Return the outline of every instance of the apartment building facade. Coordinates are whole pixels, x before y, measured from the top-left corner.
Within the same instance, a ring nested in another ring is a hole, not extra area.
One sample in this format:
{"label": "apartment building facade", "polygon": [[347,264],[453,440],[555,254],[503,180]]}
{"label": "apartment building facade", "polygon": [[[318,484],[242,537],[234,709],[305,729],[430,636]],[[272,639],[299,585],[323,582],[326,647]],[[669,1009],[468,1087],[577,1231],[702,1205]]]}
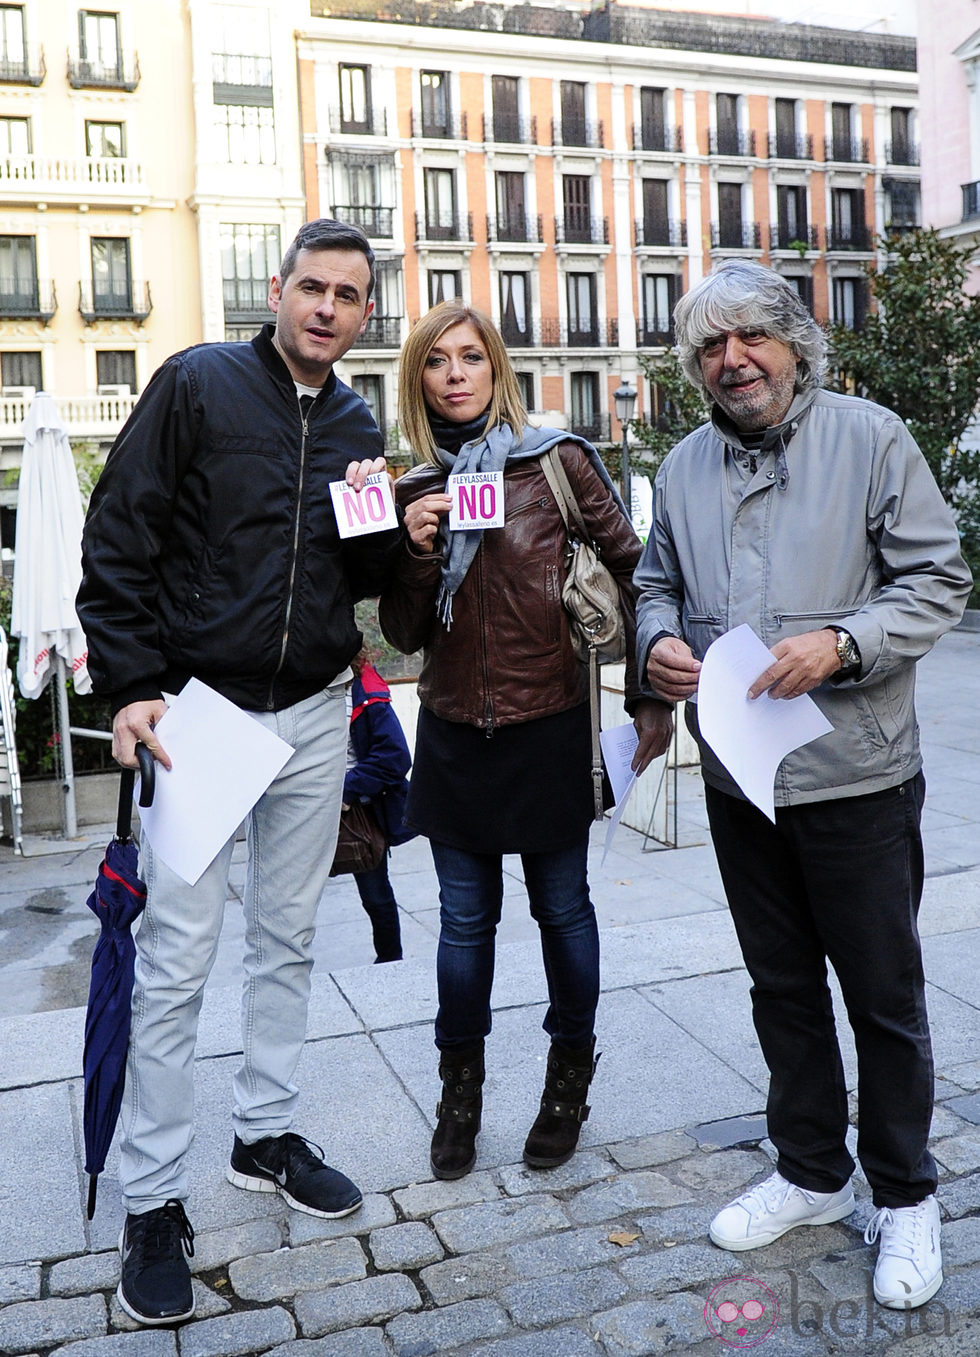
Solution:
{"label": "apartment building facade", "polygon": [[[375,317],[344,368],[385,426],[394,423],[398,346],[415,319],[438,299],[456,294],[491,313],[506,335],[531,410],[566,417],[571,427],[599,441],[620,438],[612,396],[622,378],[640,378],[639,355],[661,353],[671,341],[671,308],[681,292],[723,257],[740,256],[769,262],[791,280],[818,318],[859,325],[867,305],[867,269],[881,231],[919,223],[915,40],[609,5],[598,11],[550,6],[400,4],[390,10],[363,0],[312,0],[310,18],[297,35],[300,104],[309,213],[346,215],[367,229],[379,257],[381,279]],[[656,395],[641,382],[638,413],[655,414]]]}
{"label": "apartment building facade", "polygon": [[972,0],[949,0],[938,8],[920,2],[920,28],[921,110],[923,155],[922,212],[924,224],[980,248],[980,14]]}

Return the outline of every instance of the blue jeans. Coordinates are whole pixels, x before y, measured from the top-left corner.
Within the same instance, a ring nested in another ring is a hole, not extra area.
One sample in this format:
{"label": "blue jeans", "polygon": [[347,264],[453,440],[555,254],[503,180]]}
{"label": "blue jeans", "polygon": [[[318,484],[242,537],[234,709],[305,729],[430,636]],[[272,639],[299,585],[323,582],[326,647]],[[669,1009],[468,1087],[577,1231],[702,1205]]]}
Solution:
{"label": "blue jeans", "polygon": [[901,785],[867,795],[777,808],[775,825],[751,804],[707,786],[706,801],[712,836],[733,920],[752,983],[753,1018],[770,1074],[767,1114],[769,1134],[779,1153],[778,1168],[789,1181],[814,1192],[838,1191],[851,1177],[854,1163],[844,1143],[848,1120],[847,1096],[827,975],[828,959],[837,974],[854,1037],[858,1060],[859,1121],[857,1151],[878,1208],[912,1206],[936,1189],[936,1166],[927,1146],[933,1106],[933,1067],[920,945],[916,920],[923,883],[923,857],[919,823],[924,794],[922,773]]}
{"label": "blue jeans", "polygon": [[[347,749],[346,683],[341,682],[282,711],[248,714],[292,745],[295,751],[247,818],[248,868],[242,904],[245,916],[244,978],[241,1009],[243,1058],[233,1080],[233,1130],[247,1143],[289,1130],[299,1094],[293,1078],[305,1038],[316,911],[330,871],[338,828]],[[193,1136],[193,1069],[198,1022],[206,980],[215,959],[228,893],[228,876],[235,839],[231,838],[192,888],[154,853],[144,834],[141,845],[141,871],[148,887],[148,902],[138,928],[132,1028],[121,1119],[123,1135],[119,1173],[126,1212],[138,1214],[188,1196],[187,1152]]]}
{"label": "blue jeans", "polygon": [[377,961],[384,962],[403,959],[398,908],[388,873],[388,849],[379,864],[374,870],[352,874],[362,905],[372,924],[373,940]]}
{"label": "blue jeans", "polygon": [[[473,854],[432,840],[430,844],[440,889],[440,936],[437,957],[439,1006],[435,1028],[435,1043],[440,1050],[471,1046],[489,1034],[492,1024],[490,1002],[494,968],[495,935],[501,914],[503,890],[501,854]],[[570,849],[521,855],[531,914],[538,924],[550,1003],[543,1024],[544,1030],[565,1048],[581,1049],[592,1041],[599,990],[599,943],[597,923],[587,883],[587,839]]]}

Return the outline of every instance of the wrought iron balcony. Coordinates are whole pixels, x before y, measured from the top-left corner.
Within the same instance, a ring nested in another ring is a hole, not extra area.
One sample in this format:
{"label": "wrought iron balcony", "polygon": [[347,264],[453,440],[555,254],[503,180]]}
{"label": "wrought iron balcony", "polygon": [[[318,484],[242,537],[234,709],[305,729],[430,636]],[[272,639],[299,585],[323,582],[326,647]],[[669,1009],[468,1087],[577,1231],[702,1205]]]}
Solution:
{"label": "wrought iron balcony", "polygon": [[[593,348],[606,347],[601,340],[601,328],[598,318],[591,319],[583,318],[576,323],[562,322],[555,318],[547,318],[539,321],[541,347],[584,348]],[[608,346],[618,346],[618,321],[612,320],[607,322],[606,330]]]}
{"label": "wrought iron balcony", "polygon": [[604,126],[602,121],[592,121],[575,118],[552,119],[552,142],[554,146],[592,148],[602,148],[604,144]]}
{"label": "wrought iron balcony", "polygon": [[633,125],[633,151],[679,153],[683,152],[683,134],[681,126],[669,127],[656,123],[642,121]]}
{"label": "wrought iron balcony", "polygon": [[825,161],[841,163],[869,163],[869,144],[867,139],[853,138],[832,138],[825,141]]}
{"label": "wrought iron balcony", "polygon": [[637,246],[656,247],[683,247],[687,245],[687,222],[661,221],[648,221],[639,218],[635,223],[635,237]]}
{"label": "wrought iron balcony", "polygon": [[411,114],[411,137],[419,139],[459,140],[468,140],[468,118],[466,112],[448,115],[444,120],[437,120],[423,114],[418,114],[413,110]]}
{"label": "wrought iron balcony", "polygon": [[709,154],[718,156],[741,157],[754,157],[756,153],[756,136],[754,130],[746,131],[733,128],[721,128],[711,133],[709,139]]}
{"label": "wrought iron balcony", "polygon": [[830,227],[828,231],[828,250],[862,251],[867,252],[872,250],[872,234],[865,223],[852,223],[848,225],[837,224]]}
{"label": "wrought iron balcony", "polygon": [[737,249],[756,250],[761,249],[761,224],[756,222],[711,223],[711,235],[712,249]]}
{"label": "wrought iron balcony", "polygon": [[781,135],[778,131],[775,135],[767,134],[767,158],[802,160],[813,160],[814,141],[813,136],[808,134]]}
{"label": "wrought iron balcony", "polygon": [[491,117],[483,116],[483,141],[490,142],[529,145],[535,145],[537,141],[537,117],[526,118],[520,115],[494,113]]}
{"label": "wrought iron balcony", "polygon": [[668,347],[674,344],[674,332],[672,326],[665,328],[663,321],[656,319],[648,321],[644,318],[639,326],[638,341],[640,347]]}
{"label": "wrought iron balcony", "polygon": [[43,82],[46,74],[46,66],[42,48],[38,48],[35,52],[25,51],[22,58],[0,60],[0,83],[23,84],[38,86]]}
{"label": "wrought iron balcony", "polygon": [[568,211],[563,218],[555,218],[555,241],[560,244],[609,244],[609,227],[608,218],[592,218],[582,213]]}
{"label": "wrought iron balcony", "polygon": [[903,139],[903,141],[887,142],[885,146],[885,159],[888,164],[906,166],[918,166],[920,162],[920,149],[918,145]]}
{"label": "wrought iron balcony", "polygon": [[393,235],[393,223],[394,209],[389,207],[354,204],[332,205],[331,212],[334,218],[359,227],[368,237],[391,239]]}
{"label": "wrought iron balcony", "polygon": [[792,229],[783,224],[771,224],[769,228],[769,250],[799,250],[800,245],[805,244],[807,249],[814,250],[819,249],[819,234],[817,225],[798,225]]}
{"label": "wrought iron balcony", "polygon": [[452,241],[469,243],[473,241],[473,214],[446,213],[430,214],[416,213],[416,240],[428,242]]}
{"label": "wrought iron balcony", "polygon": [[980,216],[980,181],[973,182],[961,185],[962,199],[962,221],[968,221]]}
{"label": "wrought iron balcony", "polygon": [[384,316],[373,314],[369,318],[364,333],[355,340],[354,348],[389,349],[398,349],[402,341],[402,316]]}
{"label": "wrought iron balcony", "polygon": [[523,214],[510,213],[496,217],[488,215],[486,219],[488,241],[523,243],[540,243],[543,239],[542,215],[534,217]]}
{"label": "wrought iron balcony", "polygon": [[335,135],[366,136],[384,137],[388,135],[386,108],[368,109],[363,119],[356,119],[349,116],[338,107],[331,107],[328,113],[328,122],[330,133]]}
{"label": "wrought iron balcony", "polygon": [[87,325],[103,319],[133,319],[140,325],[152,311],[149,283],[135,282],[115,287],[94,286],[92,282],[80,282],[79,287],[79,312]]}
{"label": "wrought iron balcony", "polygon": [[611,425],[611,416],[607,413],[577,418],[573,414],[569,422],[570,431],[575,434],[586,439],[594,444],[609,442],[611,437],[610,429]]}
{"label": "wrought iron balcony", "polygon": [[540,328],[535,322],[528,318],[522,323],[511,317],[502,317],[500,324],[500,331],[505,343],[509,347],[537,347],[542,342]]}
{"label": "wrought iron balcony", "polygon": [[58,307],[54,282],[45,280],[0,277],[0,318],[7,319],[21,318],[41,320],[45,325],[53,318]]}
{"label": "wrought iron balcony", "polygon": [[135,91],[140,81],[140,67],[137,53],[129,55],[120,52],[112,65],[68,55],[68,81],[72,88],[84,88],[121,89],[130,92]]}
{"label": "wrought iron balcony", "polygon": [[268,281],[257,279],[223,279],[223,312],[226,325],[238,325],[259,324],[273,318],[268,305]]}

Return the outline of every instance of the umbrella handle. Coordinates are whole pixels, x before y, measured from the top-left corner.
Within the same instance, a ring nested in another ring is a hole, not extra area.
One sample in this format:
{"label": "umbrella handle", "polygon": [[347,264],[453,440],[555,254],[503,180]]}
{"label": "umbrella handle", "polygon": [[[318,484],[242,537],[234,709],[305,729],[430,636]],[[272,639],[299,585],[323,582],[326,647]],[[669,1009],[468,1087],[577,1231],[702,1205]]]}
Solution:
{"label": "umbrella handle", "polygon": [[[124,768],[121,774],[115,838],[122,843],[131,838],[132,820],[132,804],[135,781],[136,769]],[[143,808],[152,804],[155,782],[155,762],[146,745],[138,741],[135,747],[141,779],[139,803]]]}

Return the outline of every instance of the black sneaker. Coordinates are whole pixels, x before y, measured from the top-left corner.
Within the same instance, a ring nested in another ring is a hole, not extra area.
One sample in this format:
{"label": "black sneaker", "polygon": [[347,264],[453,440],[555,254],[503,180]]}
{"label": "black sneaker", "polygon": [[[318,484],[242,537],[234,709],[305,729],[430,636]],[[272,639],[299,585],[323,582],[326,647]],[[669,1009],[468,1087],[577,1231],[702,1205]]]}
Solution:
{"label": "black sneaker", "polygon": [[164,1206],[139,1215],[128,1214],[120,1238],[122,1266],[117,1296],[122,1307],[134,1320],[147,1325],[168,1325],[188,1319],[194,1314],[195,1306],[189,1267],[184,1254],[191,1258],[194,1253],[194,1233],[180,1200],[170,1199]]}
{"label": "black sneaker", "polygon": [[227,1178],[234,1186],[253,1191],[278,1192],[290,1206],[302,1212],[324,1218],[344,1217],[361,1206],[362,1193],[350,1179],[324,1162],[322,1149],[298,1134],[289,1132],[280,1136],[268,1137],[246,1146],[236,1134]]}

